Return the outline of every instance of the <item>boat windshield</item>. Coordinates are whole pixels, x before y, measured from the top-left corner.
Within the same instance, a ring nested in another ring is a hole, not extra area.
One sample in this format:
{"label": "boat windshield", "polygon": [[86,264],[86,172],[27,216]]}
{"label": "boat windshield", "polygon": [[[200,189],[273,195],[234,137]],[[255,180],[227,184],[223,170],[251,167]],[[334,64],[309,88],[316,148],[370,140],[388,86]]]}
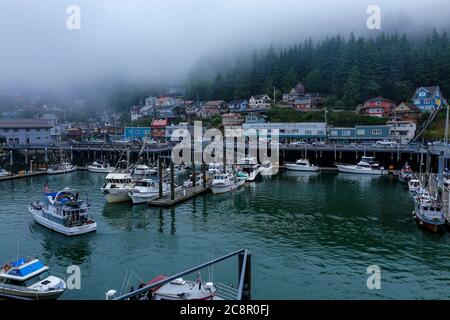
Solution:
{"label": "boat windshield", "polygon": [[45,271],[31,278],[24,281],[24,283],[26,287],[29,287],[36,284],[37,283],[45,279],[50,276],[50,275],[48,271]]}

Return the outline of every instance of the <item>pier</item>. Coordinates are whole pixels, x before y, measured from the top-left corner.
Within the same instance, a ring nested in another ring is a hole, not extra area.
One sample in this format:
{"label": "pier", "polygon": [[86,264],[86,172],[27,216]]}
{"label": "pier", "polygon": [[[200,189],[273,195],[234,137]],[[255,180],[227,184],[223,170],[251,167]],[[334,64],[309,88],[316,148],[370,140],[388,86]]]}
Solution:
{"label": "pier", "polygon": [[205,193],[209,191],[209,187],[197,186],[193,186],[195,187],[184,188],[181,190],[175,192],[173,199],[171,195],[164,196],[160,198],[150,201],[149,205],[153,206],[162,207],[170,207],[193,198],[197,196]]}

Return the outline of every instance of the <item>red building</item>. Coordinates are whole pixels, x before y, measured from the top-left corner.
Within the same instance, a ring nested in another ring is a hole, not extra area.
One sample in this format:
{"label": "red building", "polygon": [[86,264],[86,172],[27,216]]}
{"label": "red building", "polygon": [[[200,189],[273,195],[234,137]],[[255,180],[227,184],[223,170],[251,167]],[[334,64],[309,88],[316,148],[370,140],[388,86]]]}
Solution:
{"label": "red building", "polygon": [[394,101],[380,97],[376,97],[365,102],[363,107],[359,110],[359,113],[362,114],[377,117],[388,117],[391,113],[396,107],[396,105]]}
{"label": "red building", "polygon": [[170,125],[170,120],[166,118],[164,119],[153,119],[151,123],[151,137],[158,140],[164,140],[165,138],[165,130],[166,126]]}

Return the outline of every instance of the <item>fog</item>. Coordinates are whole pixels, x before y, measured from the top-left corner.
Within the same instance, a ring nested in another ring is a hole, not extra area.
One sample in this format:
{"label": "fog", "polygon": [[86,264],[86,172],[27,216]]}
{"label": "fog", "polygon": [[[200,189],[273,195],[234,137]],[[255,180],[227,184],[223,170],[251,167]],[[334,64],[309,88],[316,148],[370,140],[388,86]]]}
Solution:
{"label": "fog", "polygon": [[[280,46],[292,44],[308,38],[319,39],[327,35],[347,35],[352,31],[358,34],[371,34],[366,26],[368,6],[374,4],[381,8],[382,30],[415,33],[425,29],[446,27],[445,21],[450,5],[449,0],[401,0],[397,1],[373,0],[313,0],[86,0],[13,0],[0,0],[0,92],[27,90],[47,90],[57,93],[69,92],[74,85],[82,84],[87,86],[116,78],[139,85],[155,83],[177,83],[183,81],[194,64],[210,63],[212,56],[217,62],[247,51],[264,48],[271,45]],[[80,30],[69,30],[65,24],[70,15],[65,11],[69,5],[78,5],[81,11]]]}

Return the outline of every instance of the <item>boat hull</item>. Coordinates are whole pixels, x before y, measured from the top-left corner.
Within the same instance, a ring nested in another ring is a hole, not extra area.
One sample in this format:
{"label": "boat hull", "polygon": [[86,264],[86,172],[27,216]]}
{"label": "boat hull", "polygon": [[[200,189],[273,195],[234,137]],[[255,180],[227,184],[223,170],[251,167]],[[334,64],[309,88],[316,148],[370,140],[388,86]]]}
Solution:
{"label": "boat hull", "polygon": [[285,166],[287,170],[294,171],[311,172],[318,172],[319,170],[319,168],[314,166],[301,166],[293,164],[286,164]]}
{"label": "boat hull", "polygon": [[110,173],[114,171],[114,168],[100,168],[88,167],[88,171],[90,172],[97,173]]}
{"label": "boat hull", "polygon": [[6,295],[13,297],[29,299],[38,300],[55,300],[59,298],[64,292],[64,290],[62,289],[54,290],[47,292],[42,292],[31,290],[22,290],[18,288],[14,288],[13,286],[9,287],[1,287],[0,285],[0,293]]}
{"label": "boat hull", "polygon": [[237,189],[241,186],[245,184],[245,180],[240,180],[240,181],[228,185],[220,186],[215,186],[211,185],[211,190],[213,193],[214,194],[219,194],[223,193],[230,192]]}
{"label": "boat hull", "polygon": [[78,169],[77,168],[75,165],[73,168],[61,170],[53,170],[51,169],[47,170],[47,174],[50,175],[64,174],[74,172]]}
{"label": "boat hull", "polygon": [[422,220],[417,216],[416,215],[415,219],[418,226],[434,233],[440,233],[445,231],[445,223],[443,224],[434,224],[426,222]]}
{"label": "boat hull", "polygon": [[29,206],[29,211],[33,216],[34,220],[39,224],[49,229],[68,236],[72,236],[84,234],[96,231],[97,226],[96,222],[94,222],[80,226],[67,227],[49,220],[44,217],[42,210],[37,210]]}
{"label": "boat hull", "polygon": [[[157,192],[143,192],[135,193],[129,192],[129,196],[134,204],[142,204],[147,203],[155,199],[159,198],[159,191]],[[167,190],[163,191],[163,196],[166,196],[170,194],[171,190]],[[176,189],[175,187],[175,192],[181,190],[181,187],[177,187]]]}
{"label": "boat hull", "polygon": [[364,169],[366,168],[361,169],[356,166],[337,165],[337,168],[339,172],[346,173],[358,174],[375,175],[383,175],[387,174],[385,170],[377,169]]}
{"label": "boat hull", "polygon": [[130,189],[107,189],[101,188],[102,192],[108,204],[109,203],[114,203],[127,202],[131,200],[129,196]]}

